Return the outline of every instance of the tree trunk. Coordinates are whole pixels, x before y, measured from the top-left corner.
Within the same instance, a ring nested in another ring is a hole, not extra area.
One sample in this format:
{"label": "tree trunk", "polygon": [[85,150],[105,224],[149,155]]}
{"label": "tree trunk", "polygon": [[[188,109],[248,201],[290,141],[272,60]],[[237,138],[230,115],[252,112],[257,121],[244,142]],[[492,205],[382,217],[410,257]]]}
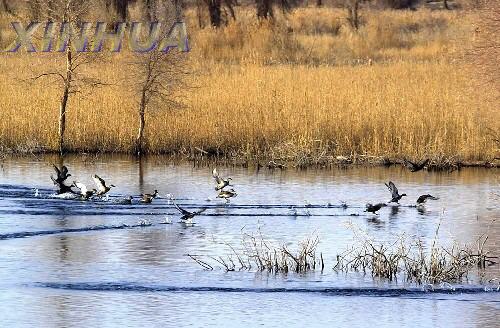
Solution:
{"label": "tree trunk", "polygon": [[60,104],[59,123],[58,136],[59,134],[59,151],[62,155],[64,151],[64,136],[66,128],[66,115],[67,103],[69,98],[70,90],[72,79],[72,70],[71,72],[72,64],[72,54],[71,45],[68,45],[67,52],[67,64],[66,77],[64,85],[64,89]]}
{"label": "tree trunk", "polygon": [[146,16],[149,22],[152,22],[157,21],[157,17],[156,12],[157,7],[156,0],[146,0]]}
{"label": "tree trunk", "polygon": [[114,0],[114,3],[115,9],[120,18],[123,22],[126,21],[128,12],[128,1],[130,0]]}
{"label": "tree trunk", "polygon": [[272,0],[257,0],[257,17],[260,19],[264,19],[273,18]]}
{"label": "tree trunk", "polygon": [[232,0],[225,0],[226,7],[227,7],[230,13],[231,17],[234,21],[236,21],[236,17],[235,12],[233,7],[233,3],[234,4]]}
{"label": "tree trunk", "polygon": [[136,141],[136,154],[141,157],[143,150],[143,144],[145,125],[145,121],[146,99],[146,90],[143,90],[142,93],[141,97],[141,101],[139,111],[139,128],[138,135]]}
{"label": "tree trunk", "polygon": [[443,0],[443,4],[445,9],[449,10],[451,9],[448,3],[448,0]]}
{"label": "tree trunk", "polygon": [[318,7],[322,7],[323,3],[323,1],[321,0],[316,0],[316,6]]}
{"label": "tree trunk", "polygon": [[196,3],[197,9],[197,13],[198,25],[200,29],[205,27],[204,26],[204,25],[202,17],[202,5],[201,0],[197,0]]}
{"label": "tree trunk", "polygon": [[359,0],[348,0],[347,6],[348,14],[348,20],[352,28],[356,29],[357,31],[359,28],[359,11],[358,13],[359,7]]}
{"label": "tree trunk", "polygon": [[212,26],[218,28],[221,26],[222,19],[221,14],[221,0],[208,0],[207,3],[210,17],[210,21]]}

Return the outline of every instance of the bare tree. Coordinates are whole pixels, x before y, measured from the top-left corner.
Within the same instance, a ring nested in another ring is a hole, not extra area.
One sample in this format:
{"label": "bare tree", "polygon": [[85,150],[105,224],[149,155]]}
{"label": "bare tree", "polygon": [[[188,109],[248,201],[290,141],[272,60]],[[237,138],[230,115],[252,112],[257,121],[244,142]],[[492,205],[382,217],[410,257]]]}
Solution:
{"label": "bare tree", "polygon": [[359,8],[361,0],[345,0],[345,6],[347,10],[348,14],[348,15],[347,19],[351,27],[355,29],[356,30],[358,30],[360,25]]}
{"label": "bare tree", "polygon": [[189,75],[185,65],[185,60],[180,53],[171,51],[167,53],[159,51],[155,51],[144,54],[138,55],[131,63],[130,85],[132,85],[132,91],[138,100],[138,111],[139,127],[135,145],[135,153],[139,156],[143,154],[145,147],[144,137],[146,126],[146,115],[147,111],[153,108],[174,108],[182,106],[177,97],[183,88],[187,87],[186,79]]}
{"label": "bare tree", "polygon": [[276,4],[285,13],[289,12],[301,2],[301,0],[280,0],[275,3],[275,0],[256,0],[257,16],[260,19],[270,19],[274,18],[274,13],[273,8]]}
{"label": "bare tree", "polygon": [[222,12],[221,8],[222,4],[222,0],[204,0],[204,1],[207,6],[209,14],[210,20],[210,22],[212,26],[217,28],[221,26],[222,24]]}
{"label": "bare tree", "polygon": [[119,17],[122,21],[126,21],[126,20],[128,16],[128,8],[130,0],[107,0],[108,2],[108,7],[112,7],[118,15]]}
{"label": "bare tree", "polygon": [[271,0],[256,0],[257,13],[257,17],[260,19],[267,19],[272,18],[274,17],[273,8],[273,1]]}
{"label": "bare tree", "polygon": [[64,152],[64,145],[66,126],[66,119],[68,104],[71,95],[82,92],[83,87],[94,87],[104,85],[98,79],[86,76],[81,73],[81,69],[85,66],[94,62],[102,56],[94,53],[83,52],[90,49],[83,49],[85,42],[81,40],[85,39],[83,26],[79,37],[72,33],[71,30],[76,30],[76,26],[81,26],[81,20],[88,11],[92,1],[76,0],[49,0],[44,2],[41,0],[37,0],[38,4],[42,8],[47,10],[49,20],[55,20],[61,18],[69,30],[66,35],[67,39],[59,44],[57,50],[65,53],[65,67],[58,70],[50,71],[44,71],[42,67],[42,71],[31,79],[38,80],[44,77],[48,78],[52,77],[59,81],[62,88],[62,93],[59,104],[58,139],[58,147],[61,154]]}
{"label": "bare tree", "polygon": [[196,0],[197,12],[198,24],[200,28],[204,26],[201,10],[202,2],[204,3],[207,9],[211,26],[218,28],[223,25],[227,25],[230,19],[236,20],[236,16],[234,8],[238,4],[236,0]]}

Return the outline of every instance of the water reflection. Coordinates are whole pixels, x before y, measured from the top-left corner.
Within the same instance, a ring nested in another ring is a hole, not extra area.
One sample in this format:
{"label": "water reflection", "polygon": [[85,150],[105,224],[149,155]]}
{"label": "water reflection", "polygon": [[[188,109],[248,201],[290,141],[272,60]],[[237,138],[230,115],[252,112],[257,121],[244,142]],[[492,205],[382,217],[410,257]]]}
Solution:
{"label": "water reflection", "polygon": [[[227,294],[190,292],[176,293],[132,293],[59,290],[32,287],[35,282],[125,282],[158,285],[287,288],[292,287],[309,288],[349,286],[389,287],[385,282],[374,282],[370,276],[336,274],[330,270],[337,254],[354,243],[353,226],[380,242],[393,241],[399,234],[422,238],[427,247],[434,239],[437,226],[441,224],[439,235],[441,243],[471,242],[488,230],[490,249],[500,250],[500,225],[497,219],[500,215],[500,204],[490,193],[498,189],[497,170],[466,169],[452,173],[420,172],[413,174],[398,167],[300,171],[226,167],[219,169],[233,177],[238,196],[227,206],[216,199],[211,173],[212,167],[170,162],[161,157],[137,159],[120,156],[108,156],[90,160],[78,157],[58,158],[45,155],[42,161],[20,158],[6,159],[0,178],[0,234],[75,229],[84,228],[76,232],[0,240],[0,290],[0,300],[5,308],[24,308],[23,316],[13,311],[3,314],[2,321],[12,327],[33,320],[39,327],[80,326],[156,325],[165,315],[183,326],[194,324],[194,316],[206,325],[229,326],[236,321],[252,325],[257,318],[272,326],[313,324],[318,319],[312,315],[306,322],[302,304],[309,304],[307,313],[322,312],[322,325],[330,322],[367,325],[377,317],[379,326],[395,326],[413,319],[431,324],[462,327],[491,323],[485,314],[499,303],[487,303],[489,297],[498,302],[498,296],[477,296],[462,302],[456,296],[445,300],[429,297],[418,299],[377,299],[316,295],[259,295],[240,293]],[[243,272],[204,271],[185,254],[226,255],[231,252],[227,244],[241,249],[242,233],[261,231],[270,242],[286,244],[294,248],[301,239],[313,233],[320,234],[319,250],[323,253],[327,267],[323,274],[278,276]],[[80,202],[50,199],[52,163],[66,164],[76,180],[91,181],[91,176],[96,173],[109,178],[117,186],[112,195],[122,197],[159,189],[162,197],[150,205],[137,204],[124,206],[103,202]],[[383,182],[393,180],[400,190],[410,195],[400,205],[381,208],[378,217],[364,212],[364,203],[388,201],[389,195]],[[205,214],[196,217],[193,227],[178,223],[179,215],[165,197],[168,192],[174,194],[186,208],[210,207]],[[413,205],[417,197],[425,193],[436,195],[441,199],[418,208]],[[153,226],[128,229],[111,229],[122,224],[136,225],[139,220],[151,220]],[[397,314],[392,311],[379,312],[382,305],[401,309]],[[366,319],[351,317],[357,307]],[[38,187],[42,196],[34,199],[32,190]],[[106,230],[84,230],[96,226],[110,227]],[[160,225],[168,215],[173,224]],[[346,209],[339,206],[343,202],[350,204]],[[455,320],[458,312],[464,320]],[[312,204],[306,207],[305,198]],[[376,300],[378,307],[370,306]],[[499,266],[491,269],[500,272]]]}

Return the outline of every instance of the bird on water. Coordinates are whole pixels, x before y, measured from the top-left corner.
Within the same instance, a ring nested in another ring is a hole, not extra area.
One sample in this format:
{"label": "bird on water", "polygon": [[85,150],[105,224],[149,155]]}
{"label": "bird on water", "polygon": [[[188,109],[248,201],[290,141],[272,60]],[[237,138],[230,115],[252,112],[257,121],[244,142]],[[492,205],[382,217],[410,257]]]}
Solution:
{"label": "bird on water", "polygon": [[417,204],[420,205],[421,205],[425,204],[427,200],[436,200],[440,199],[429,194],[424,194],[426,195],[421,195],[417,200]]}
{"label": "bird on water", "polygon": [[230,199],[230,198],[238,196],[237,195],[237,193],[233,190],[235,189],[232,189],[228,190],[222,190],[218,193],[217,198],[225,199],[226,203],[229,203]]}
{"label": "bird on water", "polygon": [[155,189],[153,194],[142,194],[141,197],[142,197],[140,201],[142,203],[148,203],[146,204],[152,203],[153,199],[155,199],[158,195],[158,191],[156,190]]}
{"label": "bird on water", "polygon": [[207,209],[208,208],[203,208],[197,211],[191,212],[184,209],[177,205],[173,199],[171,199],[171,200],[176,208],[181,214],[182,215],[180,219],[185,222],[187,223],[191,223],[193,218],[198,215],[206,211]]}
{"label": "bird on water", "polygon": [[377,211],[378,212],[382,207],[388,206],[384,203],[380,203],[373,205],[371,203],[367,203],[369,204],[366,204],[366,208],[365,212],[369,212],[378,215]]}
{"label": "bird on water", "polygon": [[85,200],[87,200],[91,198],[97,191],[96,189],[88,189],[86,185],[78,181],[74,181],[73,184],[74,186],[80,190],[80,194],[82,199]]}

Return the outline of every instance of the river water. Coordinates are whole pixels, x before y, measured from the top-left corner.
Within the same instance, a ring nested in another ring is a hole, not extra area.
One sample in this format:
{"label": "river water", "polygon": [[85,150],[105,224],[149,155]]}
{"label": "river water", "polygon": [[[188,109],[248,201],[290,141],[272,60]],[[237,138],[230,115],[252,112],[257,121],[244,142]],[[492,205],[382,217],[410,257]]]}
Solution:
{"label": "river water", "polygon": [[[92,186],[91,176],[96,173],[115,186],[108,199],[85,201],[56,198],[51,180],[53,157],[45,156],[41,158],[6,158],[0,164],[0,320],[1,327],[191,327],[195,326],[232,327],[236,326],[297,327],[349,326],[416,327],[492,327],[500,323],[500,294],[497,290],[500,267],[496,264],[485,271],[486,280],[473,273],[467,281],[452,285],[420,286],[400,280],[391,282],[358,273],[337,273],[332,269],[337,255],[356,243],[360,234],[382,243],[394,242],[401,235],[422,239],[426,248],[433,242],[439,225],[438,240],[441,245],[473,242],[484,233],[488,234],[487,249],[497,256],[500,250],[500,200],[492,193],[500,193],[498,169],[464,169],[453,172],[410,172],[400,167],[309,170],[275,170],[218,166],[221,175],[231,176],[238,195],[228,205],[217,199],[211,172],[213,165],[199,166],[186,162],[174,163],[162,157],[152,157],[139,161],[125,156],[69,157],[64,159],[74,179]],[[239,249],[244,234],[261,234],[270,243],[295,249],[299,242],[309,236],[317,236],[320,241],[316,249],[323,254],[326,269],[305,274],[274,274],[249,270],[227,272],[214,261],[210,262],[215,270],[207,271],[188,256],[194,254],[206,259],[210,256],[225,256],[231,253],[229,246]],[[401,201],[401,205],[382,208],[378,217],[364,212],[365,203],[387,202],[391,196],[383,183],[391,180],[409,196]],[[178,222],[180,216],[169,200],[169,194],[183,207],[190,210],[208,208],[189,225]],[[147,206],[138,202],[139,194],[159,189],[160,197]],[[413,207],[417,196],[429,193],[440,198],[421,208]],[[132,205],[123,205],[116,202],[129,195],[136,197]]]}

